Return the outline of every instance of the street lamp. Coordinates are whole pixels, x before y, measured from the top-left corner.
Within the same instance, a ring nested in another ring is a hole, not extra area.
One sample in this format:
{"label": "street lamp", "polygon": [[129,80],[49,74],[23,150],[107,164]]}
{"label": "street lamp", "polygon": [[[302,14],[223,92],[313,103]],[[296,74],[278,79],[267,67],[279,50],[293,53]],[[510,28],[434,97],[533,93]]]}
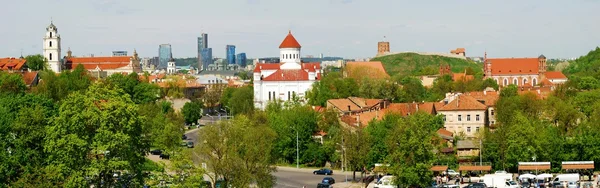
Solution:
{"label": "street lamp", "polygon": [[213,123],[214,123],[215,120],[214,117],[208,114],[204,114],[207,116],[211,118]]}
{"label": "street lamp", "polygon": [[343,146],[343,141],[342,139],[342,144],[338,143],[335,143],[338,145],[342,147],[342,172],[346,171],[345,170],[346,165],[345,164],[345,149],[346,149],[344,145]]}

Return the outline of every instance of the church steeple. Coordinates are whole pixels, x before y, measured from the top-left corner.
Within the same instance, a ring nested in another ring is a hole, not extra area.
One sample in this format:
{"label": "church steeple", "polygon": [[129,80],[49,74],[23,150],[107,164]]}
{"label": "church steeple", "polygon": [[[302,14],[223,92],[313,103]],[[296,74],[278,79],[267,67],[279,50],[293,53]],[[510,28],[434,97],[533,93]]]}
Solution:
{"label": "church steeple", "polygon": [[58,74],[61,70],[62,65],[60,60],[62,56],[61,55],[61,40],[57,27],[53,24],[52,20],[50,25],[46,27],[46,33],[44,38],[43,39],[43,54],[46,59],[47,60],[51,70],[52,70]]}

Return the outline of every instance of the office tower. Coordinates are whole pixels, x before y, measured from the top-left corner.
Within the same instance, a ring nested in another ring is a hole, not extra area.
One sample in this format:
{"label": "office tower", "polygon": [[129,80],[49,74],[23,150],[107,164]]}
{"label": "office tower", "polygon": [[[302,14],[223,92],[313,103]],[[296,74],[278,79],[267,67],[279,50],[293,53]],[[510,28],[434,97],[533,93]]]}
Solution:
{"label": "office tower", "polygon": [[[197,38],[197,42],[198,48],[197,47],[198,53],[198,66],[199,70],[201,67],[203,71],[204,70],[208,69],[206,68],[208,67],[203,65],[208,65],[207,63],[203,62],[203,55],[202,57],[203,49],[209,48],[208,47],[208,34],[206,33],[202,33],[200,37]],[[211,54],[211,58],[212,60],[212,56]]]}
{"label": "office tower", "polygon": [[235,45],[227,45],[226,48],[226,55],[227,63],[230,64],[234,64],[236,63],[235,58]]}
{"label": "office tower", "polygon": [[212,48],[203,48],[201,52],[201,59],[203,67],[202,65],[202,69],[204,70],[208,70],[208,66],[211,64],[213,64],[212,52]]}
{"label": "office tower", "polygon": [[158,68],[166,68],[167,66],[168,61],[172,58],[172,52],[171,45],[169,44],[162,44],[160,45],[159,46],[159,63]]}
{"label": "office tower", "polygon": [[127,56],[128,52],[127,54],[127,51],[113,51],[112,54],[113,57],[118,57]]}
{"label": "office tower", "polygon": [[245,67],[246,65],[247,58],[246,57],[246,53],[240,53],[236,55],[236,64],[241,67]]}

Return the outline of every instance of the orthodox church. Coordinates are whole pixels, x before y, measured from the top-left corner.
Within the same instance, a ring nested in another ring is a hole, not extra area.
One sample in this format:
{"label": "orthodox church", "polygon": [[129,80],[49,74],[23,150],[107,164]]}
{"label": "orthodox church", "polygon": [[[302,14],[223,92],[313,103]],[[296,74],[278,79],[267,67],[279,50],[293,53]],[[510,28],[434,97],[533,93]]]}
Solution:
{"label": "orthodox church", "polygon": [[61,59],[61,38],[55,25],[52,22],[46,29],[46,34],[43,40],[43,54],[48,62],[50,69],[57,73],[58,73],[64,70],[70,70],[75,69],[78,65],[82,65],[86,70],[90,71],[92,76],[101,77],[105,77],[115,73],[124,73],[141,72],[140,59],[136,51],[133,52],[133,56],[96,57],[74,57],[70,49],[67,51],[67,55]]}
{"label": "orthodox church", "polygon": [[280,51],[280,63],[257,63],[253,72],[254,88],[254,104],[256,108],[265,109],[269,101],[279,100],[284,101],[290,100],[295,96],[303,101],[307,91],[309,91],[314,83],[320,80],[321,76],[321,70],[320,63],[305,63],[301,62],[301,46],[290,31],[282,42],[279,47]]}

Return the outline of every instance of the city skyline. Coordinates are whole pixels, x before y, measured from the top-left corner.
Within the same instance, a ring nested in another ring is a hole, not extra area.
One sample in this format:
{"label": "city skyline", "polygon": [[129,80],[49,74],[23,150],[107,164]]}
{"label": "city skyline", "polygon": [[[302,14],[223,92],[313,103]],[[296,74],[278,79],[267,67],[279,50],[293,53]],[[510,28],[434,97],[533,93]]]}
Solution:
{"label": "city skyline", "polygon": [[[413,1],[359,0],[309,0],[300,2],[267,0],[245,0],[222,2],[218,1],[209,3],[214,8],[199,13],[193,9],[204,2],[184,1],[176,3],[137,0],[127,1],[105,0],[94,2],[81,2],[72,0],[35,1],[40,6],[30,6],[31,2],[13,1],[6,2],[10,9],[0,12],[0,16],[13,17],[22,9],[31,9],[31,15],[2,20],[11,29],[0,31],[0,40],[5,43],[0,49],[0,57],[17,57],[23,54],[42,54],[42,40],[45,27],[53,20],[61,34],[63,51],[70,47],[79,56],[91,54],[98,56],[110,56],[112,51],[124,49],[130,51],[136,49],[142,57],[155,57],[157,45],[169,43],[174,47],[173,57],[197,57],[197,37],[202,33],[211,33],[211,48],[221,49],[228,44],[236,45],[252,57],[277,57],[277,46],[288,30],[292,31],[304,48],[304,54],[361,58],[374,56],[377,51],[377,42],[387,39],[392,52],[412,51],[429,52],[445,52],[460,47],[466,48],[468,56],[482,56],[486,50],[489,57],[536,57],[542,53],[550,58],[571,58],[583,55],[600,44],[600,26],[592,23],[600,23],[600,13],[593,11],[600,6],[600,2],[587,0],[561,1],[556,0],[508,1],[484,1],[468,0],[456,2],[439,1],[417,2]],[[174,10],[171,14],[155,14],[163,9]],[[216,50],[214,56],[225,58],[224,51]],[[46,13],[49,7],[56,10]],[[221,10],[229,10],[226,15]]]}

